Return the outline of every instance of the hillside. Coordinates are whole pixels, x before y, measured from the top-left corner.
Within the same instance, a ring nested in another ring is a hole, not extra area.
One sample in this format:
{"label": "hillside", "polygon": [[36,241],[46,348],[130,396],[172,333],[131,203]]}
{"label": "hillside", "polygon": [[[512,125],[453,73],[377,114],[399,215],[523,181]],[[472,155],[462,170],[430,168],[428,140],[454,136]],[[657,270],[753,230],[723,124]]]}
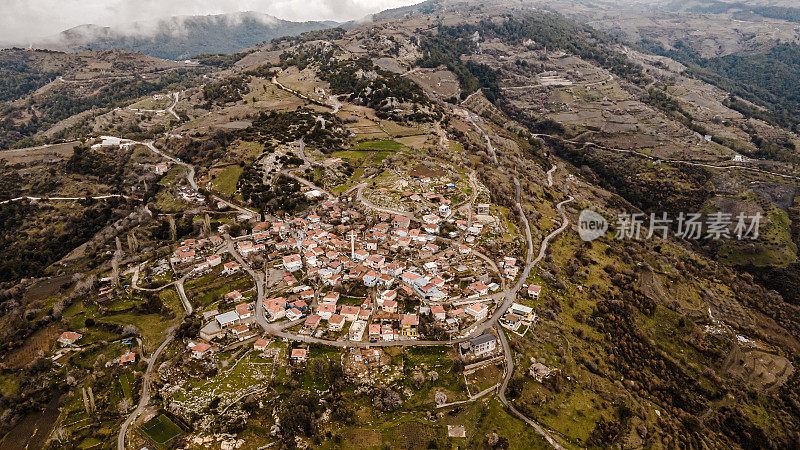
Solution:
{"label": "hillside", "polygon": [[235,53],[277,37],[297,35],[309,31],[325,29],[336,25],[328,22],[292,22],[255,12],[204,16],[187,16],[156,19],[150,22],[136,22],[117,27],[102,27],[88,24],[66,30],[56,35],[31,44],[35,48],[72,52],[88,50],[126,49],[162,59],[183,60],[204,53]]}

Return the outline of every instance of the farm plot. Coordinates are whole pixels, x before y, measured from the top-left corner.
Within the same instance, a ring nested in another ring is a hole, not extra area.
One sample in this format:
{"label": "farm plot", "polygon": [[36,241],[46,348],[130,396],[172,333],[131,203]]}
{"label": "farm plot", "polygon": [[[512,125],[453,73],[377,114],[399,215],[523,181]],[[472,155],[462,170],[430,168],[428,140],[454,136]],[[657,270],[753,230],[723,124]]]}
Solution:
{"label": "farm plot", "polygon": [[160,448],[164,448],[169,442],[182,434],[183,432],[173,421],[163,414],[158,416],[157,416],[144,424],[140,427],[141,431],[146,435],[149,440]]}

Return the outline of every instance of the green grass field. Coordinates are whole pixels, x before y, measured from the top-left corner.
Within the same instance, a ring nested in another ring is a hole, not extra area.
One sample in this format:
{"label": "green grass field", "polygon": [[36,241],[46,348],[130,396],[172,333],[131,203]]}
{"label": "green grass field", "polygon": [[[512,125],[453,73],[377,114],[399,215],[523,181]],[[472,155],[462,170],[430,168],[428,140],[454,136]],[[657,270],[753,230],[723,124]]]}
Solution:
{"label": "green grass field", "polygon": [[173,421],[163,414],[152,419],[141,426],[140,428],[147,438],[160,447],[163,447],[173,439],[181,435],[183,432]]}
{"label": "green grass field", "polygon": [[131,324],[137,327],[141,334],[144,347],[147,352],[153,352],[163,340],[165,330],[176,323],[180,321],[183,314],[183,308],[177,293],[174,289],[164,289],[159,295],[164,305],[169,308],[175,313],[175,317],[171,319],[166,318],[160,314],[140,314],[132,311],[127,313],[112,315],[98,319],[98,322],[102,322],[115,323],[123,326]]}
{"label": "green grass field", "polygon": [[204,308],[220,300],[226,294],[234,290],[238,290],[241,292],[247,291],[253,287],[252,279],[246,273],[242,273],[236,276],[227,277],[223,276],[207,276],[188,282],[185,286],[187,295],[192,304],[198,307]]}
{"label": "green grass field", "polygon": [[371,140],[369,141],[364,141],[356,143],[353,147],[354,150],[370,150],[385,151],[394,152],[398,151],[402,148],[402,144],[396,141],[392,140]]}
{"label": "green grass field", "polygon": [[226,195],[233,195],[236,190],[237,182],[243,171],[243,167],[236,165],[231,165],[224,168],[221,172],[217,173],[211,183],[212,189]]}
{"label": "green grass field", "polygon": [[363,161],[371,152],[367,151],[346,150],[342,151],[333,152],[330,156],[341,158],[350,161]]}
{"label": "green grass field", "polygon": [[132,392],[132,376],[130,372],[124,372],[119,378],[119,382],[123,394],[126,398],[133,399]]}

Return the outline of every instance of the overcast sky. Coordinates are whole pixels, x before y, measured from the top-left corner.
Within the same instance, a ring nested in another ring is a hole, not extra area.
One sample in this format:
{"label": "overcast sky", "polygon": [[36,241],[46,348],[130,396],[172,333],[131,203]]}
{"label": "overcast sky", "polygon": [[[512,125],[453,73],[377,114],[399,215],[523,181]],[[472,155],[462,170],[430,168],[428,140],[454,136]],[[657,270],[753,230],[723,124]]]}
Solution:
{"label": "overcast sky", "polygon": [[133,21],[139,21],[179,15],[201,15],[248,11],[258,11],[288,20],[326,20],[345,21],[359,18],[386,9],[418,3],[422,0],[0,0],[0,42],[24,43],[28,40],[51,35],[75,26],[89,23],[104,26],[110,26]]}

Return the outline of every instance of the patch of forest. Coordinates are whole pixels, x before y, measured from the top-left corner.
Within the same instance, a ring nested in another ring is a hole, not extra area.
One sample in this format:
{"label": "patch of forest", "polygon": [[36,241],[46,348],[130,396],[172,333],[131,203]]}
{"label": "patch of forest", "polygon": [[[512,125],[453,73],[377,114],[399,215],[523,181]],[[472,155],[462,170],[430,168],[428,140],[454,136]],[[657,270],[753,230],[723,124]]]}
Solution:
{"label": "patch of forest", "polygon": [[306,144],[328,152],[341,148],[348,136],[341,123],[340,118],[328,113],[319,113],[304,109],[294,111],[272,111],[260,113],[253,121],[251,126],[241,131],[240,135],[243,140],[261,142],[265,144],[294,142],[302,138]]}
{"label": "patch of forest", "polygon": [[248,84],[251,78],[246,75],[240,75],[226,78],[218,82],[205,85],[203,88],[203,97],[206,102],[222,105],[239,101],[249,92]]}
{"label": "patch of forest", "polygon": [[0,267],[0,282],[19,280],[23,278],[43,276],[46,268],[66,255],[71,251],[88,240],[115,218],[115,209],[123,201],[114,199],[100,201],[82,201],[80,207],[63,209],[45,205],[32,205],[27,202],[16,202],[0,205],[0,260],[5,261]]}
{"label": "patch of forest", "polygon": [[38,132],[49,128],[60,121],[94,108],[110,108],[123,106],[138,98],[166,89],[168,86],[179,83],[190,77],[191,73],[169,72],[153,80],[117,80],[93,87],[90,94],[84,96],[69,85],[57,87],[41,97],[31,100],[30,106],[18,107],[0,106],[0,149],[17,148],[35,145],[43,143],[32,137]]}
{"label": "patch of forest", "polygon": [[344,60],[339,60],[322,56],[318,74],[321,79],[330,83],[330,88],[333,93],[339,95],[349,94],[348,101],[375,109],[388,109],[390,99],[394,99],[398,102],[425,105],[430,103],[423,91],[416,83],[398,75],[376,67],[371,60],[364,58]]}
{"label": "patch of forest", "polygon": [[51,71],[43,72],[35,70],[25,61],[3,58],[0,62],[0,101],[12,101],[30,93],[45,85],[61,74],[57,71]]}
{"label": "patch of forest", "polygon": [[[259,167],[246,166],[236,186],[249,205],[261,211],[265,211],[275,214],[283,213],[294,214],[307,208],[312,203],[301,191],[301,184],[292,178],[281,176],[275,176],[272,183],[265,183],[263,170]],[[285,164],[301,164],[302,160],[293,156],[282,156],[278,160]]]}

